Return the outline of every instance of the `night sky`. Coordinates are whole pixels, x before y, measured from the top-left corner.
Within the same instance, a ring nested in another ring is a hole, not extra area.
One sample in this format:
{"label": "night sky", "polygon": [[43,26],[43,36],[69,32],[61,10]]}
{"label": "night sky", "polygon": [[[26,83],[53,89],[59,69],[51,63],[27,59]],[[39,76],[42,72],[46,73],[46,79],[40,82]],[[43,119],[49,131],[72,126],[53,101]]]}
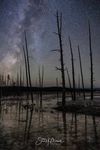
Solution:
{"label": "night sky", "polygon": [[[58,41],[58,37],[53,32],[57,32],[56,24],[56,20],[55,15],[57,10],[63,14],[63,42],[64,56],[65,66],[67,66],[71,75],[71,67],[69,46],[68,39],[69,34],[72,41],[74,56],[75,63],[75,67],[76,83],[78,82],[79,72],[79,63],[77,50],[77,46],[79,43],[82,56],[83,69],[84,73],[84,78],[86,87],[90,85],[90,69],[89,54],[88,31],[88,19],[91,23],[92,37],[92,43],[94,66],[94,75],[95,81],[94,83],[95,87],[100,87],[100,77],[99,79],[100,73],[100,0],[0,0],[0,73],[7,74],[11,74],[12,76],[16,76],[16,74],[19,70],[20,64],[24,72],[24,65],[22,50],[24,36],[23,35],[23,31],[26,30],[27,34],[28,44],[30,56],[32,78],[35,82],[37,77],[38,69],[38,65],[44,65],[45,69],[45,85],[54,85],[56,77],[60,78],[60,72],[56,71],[55,66],[59,66],[59,55],[50,51],[54,49],[59,48]],[[67,82],[67,75],[66,78],[66,85],[68,85]]]}

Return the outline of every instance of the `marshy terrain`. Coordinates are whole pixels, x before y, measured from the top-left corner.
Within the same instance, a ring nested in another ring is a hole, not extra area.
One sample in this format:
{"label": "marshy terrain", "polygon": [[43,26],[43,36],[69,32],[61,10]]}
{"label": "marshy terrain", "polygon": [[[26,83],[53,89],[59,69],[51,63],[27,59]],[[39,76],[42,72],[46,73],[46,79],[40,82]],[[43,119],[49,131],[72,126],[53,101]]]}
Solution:
{"label": "marshy terrain", "polygon": [[[3,97],[1,100],[0,121],[0,149],[3,150],[20,150],[25,149],[29,150],[36,149],[41,149],[45,150],[47,149],[74,150],[79,150],[77,149],[86,150],[92,150],[90,149],[98,150],[100,147],[100,120],[99,116],[84,114],[75,112],[71,112],[59,111],[53,108],[57,106],[57,102],[58,103],[62,102],[62,98],[61,93],[58,93],[58,97],[57,98],[57,93],[43,93],[42,98],[42,106],[40,106],[40,93],[33,94],[34,98],[34,109],[32,106],[31,101],[31,97],[29,94],[27,100],[27,96],[25,93],[22,95],[13,97],[11,96],[7,97]],[[66,101],[70,102],[71,101],[71,97],[70,96],[66,94]],[[96,101],[94,102],[98,102],[100,99],[100,95],[97,94],[95,97]],[[89,99],[88,92],[85,98]]]}

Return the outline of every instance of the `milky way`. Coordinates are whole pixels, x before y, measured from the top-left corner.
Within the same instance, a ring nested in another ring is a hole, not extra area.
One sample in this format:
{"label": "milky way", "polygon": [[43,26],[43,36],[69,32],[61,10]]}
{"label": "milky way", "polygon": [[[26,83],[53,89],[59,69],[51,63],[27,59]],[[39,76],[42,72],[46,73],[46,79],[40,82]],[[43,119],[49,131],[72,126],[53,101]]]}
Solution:
{"label": "milky way", "polygon": [[[64,54],[65,63],[68,67],[71,73],[71,68],[69,48],[68,37],[70,34],[73,44],[73,46],[76,71],[76,78],[78,81],[79,70],[77,50],[77,46],[79,43],[81,50],[84,66],[84,73],[86,85],[88,86],[90,79],[89,75],[90,71],[89,57],[88,34],[88,19],[91,23],[92,33],[92,45],[94,57],[94,69],[96,82],[95,80],[95,86],[100,86],[100,82],[99,78],[100,74],[100,70],[99,66],[100,62],[99,60],[100,56],[100,16],[100,0],[0,0],[0,67],[1,73],[10,73],[15,74],[17,68],[17,72],[21,63],[23,65],[22,49],[23,43],[23,38],[24,40],[23,33],[25,29],[27,33],[28,44],[30,56],[31,67],[31,71],[36,79],[37,67],[42,64],[45,66],[45,79],[46,84],[54,84],[56,76],[60,77],[59,72],[55,71],[55,66],[59,65],[59,58],[58,54],[51,53],[50,50],[58,48],[58,43],[57,36],[52,33],[57,31],[56,26],[56,21],[55,14],[58,9],[63,15],[63,40]],[[24,66],[22,69],[24,70]]]}

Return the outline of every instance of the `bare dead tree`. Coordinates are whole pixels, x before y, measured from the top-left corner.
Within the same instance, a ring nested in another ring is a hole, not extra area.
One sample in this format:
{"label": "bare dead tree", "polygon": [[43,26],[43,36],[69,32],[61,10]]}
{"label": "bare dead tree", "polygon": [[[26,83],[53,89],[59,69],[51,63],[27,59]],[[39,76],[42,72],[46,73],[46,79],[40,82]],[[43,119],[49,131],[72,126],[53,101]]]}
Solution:
{"label": "bare dead tree", "polygon": [[29,85],[28,72],[27,65],[26,52],[24,47],[23,45],[23,50],[24,58],[25,66],[26,78],[27,88]]}
{"label": "bare dead tree", "polygon": [[70,91],[71,89],[71,94],[72,100],[73,98],[72,88],[71,81],[69,73],[67,66],[66,68],[67,74],[69,85]]}
{"label": "bare dead tree", "polygon": [[27,59],[25,48],[23,45],[23,47],[24,61],[25,69],[25,73],[26,81],[25,79],[26,83],[25,85],[27,86],[27,97],[26,102],[27,106],[26,113],[26,121],[25,128],[24,141],[26,137],[26,133],[28,126],[28,121],[29,113],[28,109],[29,101],[28,103],[29,95],[28,91],[29,85],[29,79],[28,72]]}
{"label": "bare dead tree", "polygon": [[23,87],[25,85],[24,82],[25,84],[24,72],[23,70],[23,82],[22,80],[23,84]]}
{"label": "bare dead tree", "polygon": [[79,93],[78,91],[79,97],[81,95],[81,91],[80,90],[81,86],[80,88],[80,74],[79,72],[78,79],[78,85]]}
{"label": "bare dead tree", "polygon": [[71,57],[72,69],[72,73],[73,87],[73,99],[75,102],[76,98],[76,94],[75,89],[76,91],[75,82],[75,76],[74,63],[73,52],[72,45],[70,37],[69,38],[70,49]]}
{"label": "bare dead tree", "polygon": [[58,35],[59,43],[59,47],[61,48],[57,50],[53,50],[59,52],[60,56],[60,63],[61,67],[60,68],[58,67],[55,68],[60,71],[61,71],[62,83],[62,89],[63,87],[62,96],[62,106],[65,106],[65,75],[64,64],[63,51],[62,36],[62,12],[59,16],[58,12],[58,10],[56,15],[57,23],[57,30],[58,30],[56,34]]}
{"label": "bare dead tree", "polygon": [[42,74],[40,71],[40,66],[39,69],[39,85],[41,89],[40,94],[40,108],[42,108],[42,104],[43,106],[42,101],[42,89],[44,85],[44,66],[42,66]]}
{"label": "bare dead tree", "polygon": [[42,66],[42,75],[40,71],[40,66],[39,69],[39,83],[40,87],[43,87],[44,83],[44,66]]}
{"label": "bare dead tree", "polygon": [[85,94],[84,81],[83,73],[82,62],[80,50],[79,44],[78,46],[78,53],[79,57],[80,69],[81,76],[81,80],[83,92],[84,101],[85,99]]}
{"label": "bare dead tree", "polygon": [[33,96],[32,88],[31,75],[30,68],[29,55],[27,42],[26,31],[25,33],[25,47],[26,55],[27,69],[29,82],[30,90],[31,97],[32,105],[33,107],[33,99],[34,101]]}
{"label": "bare dead tree", "polygon": [[17,71],[17,74],[16,85],[19,86],[19,73]]}
{"label": "bare dead tree", "polygon": [[69,72],[67,66],[66,68],[67,74],[69,85],[70,89],[72,89],[70,77]]}
{"label": "bare dead tree", "polygon": [[20,65],[20,86],[22,86],[22,70]]}
{"label": "bare dead tree", "polygon": [[91,38],[91,29],[90,22],[88,22],[89,32],[89,42],[90,56],[90,63],[91,77],[91,100],[93,100],[93,85],[94,87],[93,82],[94,78],[93,80],[94,77],[93,70],[93,58],[92,49],[92,45],[91,41],[92,43]]}
{"label": "bare dead tree", "polygon": [[42,88],[44,85],[44,66],[42,66]]}
{"label": "bare dead tree", "polygon": [[57,92],[57,104],[58,102],[58,96],[59,98],[58,89],[59,85],[58,80],[58,78],[56,78],[56,82]]}

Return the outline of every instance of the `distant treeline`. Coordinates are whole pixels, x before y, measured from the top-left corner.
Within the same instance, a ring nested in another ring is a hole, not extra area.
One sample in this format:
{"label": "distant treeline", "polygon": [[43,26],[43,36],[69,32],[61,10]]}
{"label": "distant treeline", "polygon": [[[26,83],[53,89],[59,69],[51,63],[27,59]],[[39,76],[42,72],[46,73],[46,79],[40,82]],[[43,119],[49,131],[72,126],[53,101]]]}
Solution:
{"label": "distant treeline", "polygon": [[[17,95],[23,94],[27,92],[28,91],[30,91],[30,87],[28,87],[20,86],[22,87],[18,86],[2,86],[4,87],[0,87],[1,94],[0,95],[1,96]],[[34,92],[40,92],[41,91],[45,93],[50,92],[55,92],[59,91],[57,92],[62,92],[63,88],[61,87],[31,87],[31,90]],[[80,89],[78,88],[74,89],[77,91],[75,92],[83,92],[83,90],[81,87]],[[66,93],[67,92],[69,92],[73,91],[73,89],[67,88],[65,88]],[[89,88],[85,88],[85,92],[89,92],[92,90]],[[100,88],[95,88],[94,90],[95,92],[99,92],[100,90]]]}

